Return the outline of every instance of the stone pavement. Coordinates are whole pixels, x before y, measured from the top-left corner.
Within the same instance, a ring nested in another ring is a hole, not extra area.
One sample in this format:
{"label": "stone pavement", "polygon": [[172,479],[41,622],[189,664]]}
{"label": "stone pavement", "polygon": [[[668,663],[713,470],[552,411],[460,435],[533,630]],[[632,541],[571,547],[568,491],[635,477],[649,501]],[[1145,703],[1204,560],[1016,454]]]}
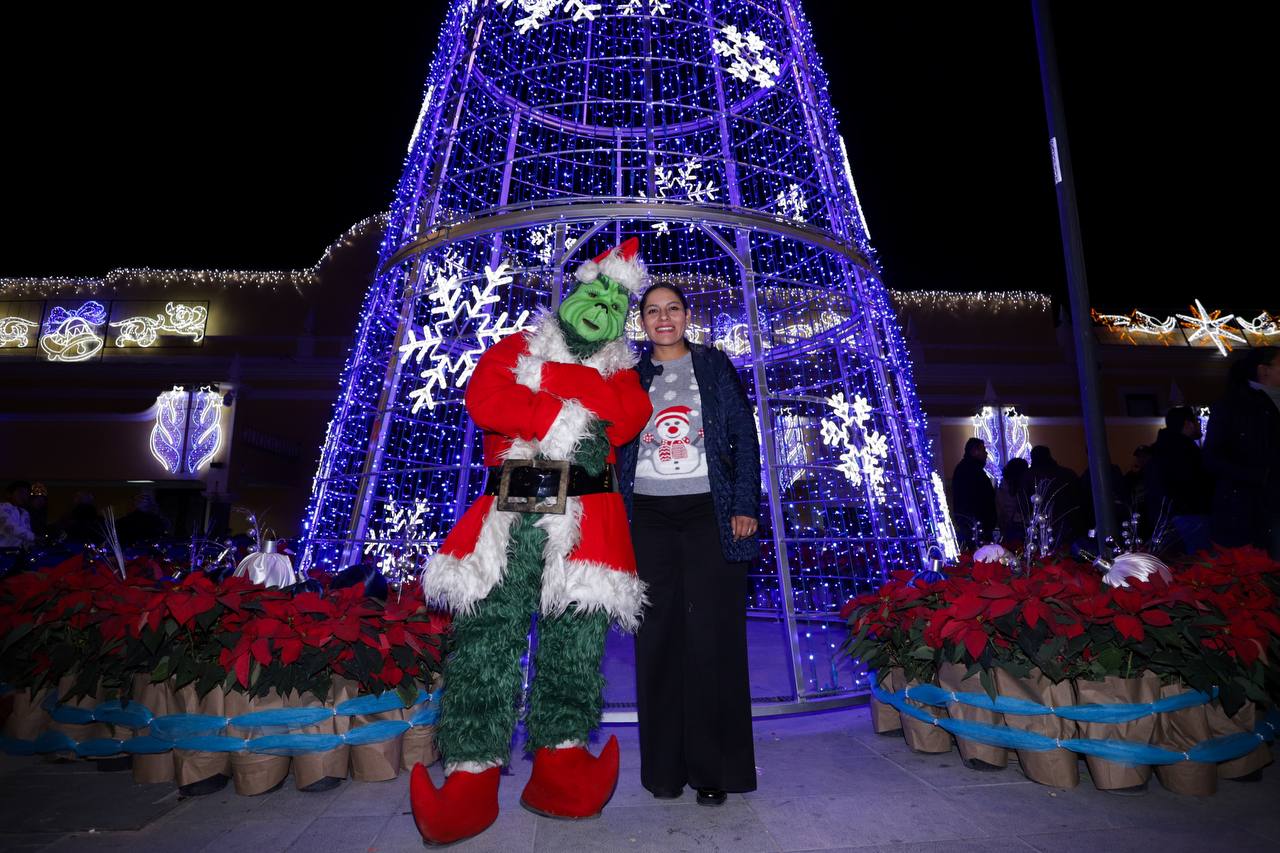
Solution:
{"label": "stone pavement", "polygon": [[[866,708],[758,721],[756,727],[759,791],[733,796],[720,808],[697,807],[689,791],[680,801],[656,801],[639,786],[637,736],[634,727],[609,727],[621,740],[623,769],[617,793],[601,818],[577,823],[542,819],[518,807],[518,798],[532,765],[517,759],[501,786],[501,817],[484,835],[453,847],[457,851],[797,851],[1064,851],[1093,853],[1280,850],[1280,768],[1269,768],[1259,784],[1223,782],[1213,798],[1193,798],[1167,793],[1153,778],[1150,791],[1142,797],[1122,797],[1096,792],[1082,770],[1082,784],[1072,791],[1047,788],[1025,780],[1014,764],[1001,773],[979,773],[962,768],[958,754],[922,755],[911,753],[900,738],[873,735]],[[0,850],[28,853],[177,851],[359,853],[424,850],[408,812],[408,773],[388,783],[349,783],[323,794],[300,794],[288,779],[283,790],[253,798],[236,796],[230,786],[219,794],[180,801],[171,785],[134,786],[127,773],[99,773],[89,763],[51,764],[37,758],[0,758]]]}

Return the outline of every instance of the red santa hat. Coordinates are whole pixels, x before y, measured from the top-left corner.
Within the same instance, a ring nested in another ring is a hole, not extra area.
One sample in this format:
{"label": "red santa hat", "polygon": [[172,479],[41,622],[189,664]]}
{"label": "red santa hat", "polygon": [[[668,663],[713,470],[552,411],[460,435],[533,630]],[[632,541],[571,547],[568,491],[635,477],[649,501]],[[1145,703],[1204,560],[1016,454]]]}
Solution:
{"label": "red santa hat", "polygon": [[645,267],[638,257],[639,241],[637,237],[631,237],[619,245],[582,264],[575,273],[575,278],[580,282],[586,283],[593,281],[602,275],[621,285],[631,293],[637,297],[643,293],[647,283]]}
{"label": "red santa hat", "polygon": [[670,418],[676,418],[684,421],[687,426],[690,422],[690,414],[692,411],[690,407],[681,405],[676,405],[664,409],[658,412],[653,422],[658,423]]}

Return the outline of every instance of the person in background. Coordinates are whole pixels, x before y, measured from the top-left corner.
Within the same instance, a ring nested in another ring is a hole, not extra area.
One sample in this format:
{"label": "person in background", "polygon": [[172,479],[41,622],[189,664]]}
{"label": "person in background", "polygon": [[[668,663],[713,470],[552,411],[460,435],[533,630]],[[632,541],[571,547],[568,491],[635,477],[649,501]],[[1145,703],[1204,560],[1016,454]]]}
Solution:
{"label": "person in background", "polygon": [[34,543],[36,537],[31,525],[31,519],[28,509],[31,499],[31,483],[24,481],[16,481],[9,484],[4,496],[5,500],[0,503],[0,549],[26,549]]}
{"label": "person in background", "polygon": [[1038,494],[1042,496],[1053,530],[1053,538],[1058,545],[1064,545],[1073,541],[1076,535],[1083,530],[1078,479],[1075,473],[1056,463],[1049,446],[1037,445],[1032,448],[1027,480],[1028,502],[1032,495]]}
{"label": "person in background", "polygon": [[1250,350],[1231,365],[1226,396],[1211,408],[1204,450],[1206,466],[1216,479],[1211,508],[1211,532],[1214,543],[1230,547],[1252,544],[1268,550],[1272,558],[1280,558],[1280,347],[1263,347]]}
{"label": "person in background", "polygon": [[1152,458],[1144,470],[1146,513],[1155,523],[1163,515],[1167,516],[1177,541],[1170,544],[1184,553],[1195,554],[1210,548],[1209,523],[1213,483],[1204,465],[1199,441],[1201,434],[1199,418],[1189,406],[1177,406],[1169,409],[1165,419],[1166,427],[1161,429],[1151,450]]}
{"label": "person in background", "polygon": [[116,522],[117,535],[122,546],[129,546],[162,538],[168,534],[170,527],[169,523],[162,513],[156,501],[154,491],[141,491],[135,498],[135,508]]}
{"label": "person in background", "polygon": [[1026,532],[1025,506],[1026,502],[1025,484],[1029,467],[1028,462],[1021,458],[1016,457],[1004,465],[1000,486],[996,489],[996,503],[998,524],[1004,543],[1015,543],[1024,541]]}
{"label": "person in background", "polygon": [[100,544],[104,539],[103,519],[97,508],[93,494],[82,490],[75,495],[73,506],[60,522],[59,526],[68,543],[72,545]]}
{"label": "person in background", "polygon": [[[973,436],[966,442],[964,456],[954,469],[951,486],[952,490],[953,515],[957,533],[963,547],[973,548],[988,540],[997,523],[996,499],[995,488],[985,470],[987,451],[983,440]],[[980,533],[975,534],[975,529],[980,527]]]}
{"label": "person in background", "polygon": [[636,639],[636,677],[642,785],[658,799],[680,798],[686,785],[695,789],[698,805],[720,806],[728,793],[754,791],[757,786],[748,670],[745,606],[749,565],[759,557],[760,452],[752,409],[733,364],[722,351],[686,341],[689,307],[684,292],[668,284],[650,285],[641,298],[640,319],[651,346],[637,366],[641,384],[653,401],[654,414],[638,438],[619,452],[619,481],[628,508],[639,577],[646,583],[648,603]]}

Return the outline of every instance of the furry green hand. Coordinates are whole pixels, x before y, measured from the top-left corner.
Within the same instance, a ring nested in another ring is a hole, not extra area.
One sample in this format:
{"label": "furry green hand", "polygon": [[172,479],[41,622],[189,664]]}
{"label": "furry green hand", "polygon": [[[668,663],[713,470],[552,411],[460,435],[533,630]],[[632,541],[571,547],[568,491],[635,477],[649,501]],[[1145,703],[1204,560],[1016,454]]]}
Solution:
{"label": "furry green hand", "polygon": [[586,469],[588,473],[594,476],[602,472],[610,449],[610,444],[606,434],[607,422],[599,419],[593,419],[588,426],[589,433],[576,447],[572,461]]}

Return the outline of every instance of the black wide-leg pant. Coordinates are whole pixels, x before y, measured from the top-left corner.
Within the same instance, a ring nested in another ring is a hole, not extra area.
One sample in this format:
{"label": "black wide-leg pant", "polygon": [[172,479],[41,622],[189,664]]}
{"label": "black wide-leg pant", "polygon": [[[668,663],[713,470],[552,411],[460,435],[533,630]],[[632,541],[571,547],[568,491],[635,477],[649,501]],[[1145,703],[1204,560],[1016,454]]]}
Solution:
{"label": "black wide-leg pant", "polygon": [[683,496],[634,496],[632,532],[640,578],[646,583],[649,604],[636,637],[637,691],[642,785],[652,792],[674,792],[685,786],[740,792],[756,790],[756,782],[746,641],[746,605],[747,563],[724,560],[715,511],[710,494]]}

